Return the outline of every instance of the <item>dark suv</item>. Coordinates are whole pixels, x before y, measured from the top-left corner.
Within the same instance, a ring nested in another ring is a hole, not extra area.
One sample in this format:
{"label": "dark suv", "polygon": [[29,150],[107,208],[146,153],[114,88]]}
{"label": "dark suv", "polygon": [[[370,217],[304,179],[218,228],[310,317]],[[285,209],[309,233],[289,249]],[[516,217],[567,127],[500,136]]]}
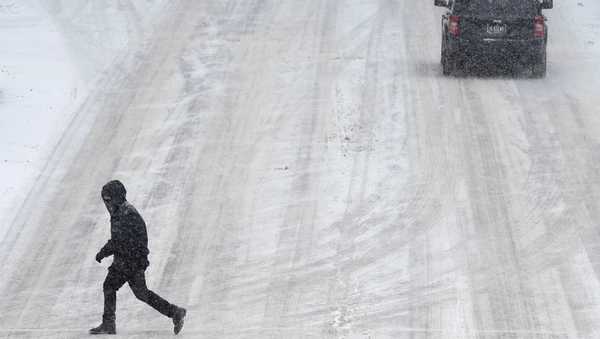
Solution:
{"label": "dark suv", "polygon": [[442,18],[442,37],[441,60],[444,75],[448,75],[464,67],[466,62],[475,63],[498,61],[512,63],[517,62],[529,64],[534,77],[544,77],[546,73],[546,55],[547,33],[546,17],[542,15],[542,9],[552,9],[554,0],[434,0],[435,6],[446,7],[450,10]]}

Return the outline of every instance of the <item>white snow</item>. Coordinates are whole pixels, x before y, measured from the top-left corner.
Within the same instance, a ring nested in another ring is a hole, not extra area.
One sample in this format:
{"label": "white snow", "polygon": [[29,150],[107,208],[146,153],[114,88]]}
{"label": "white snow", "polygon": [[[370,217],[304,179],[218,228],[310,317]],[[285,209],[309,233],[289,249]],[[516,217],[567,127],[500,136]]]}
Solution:
{"label": "white snow", "polygon": [[[442,77],[439,64],[441,10],[430,1],[294,0],[182,1],[0,0],[0,94],[0,267],[0,337],[81,337],[101,320],[102,284],[109,258],[99,265],[92,259],[109,235],[107,214],[98,198],[101,185],[114,177],[126,182],[128,197],[148,222],[151,267],[147,270],[148,286],[169,300],[188,308],[189,317],[181,337],[228,338],[591,338],[600,337],[600,122],[598,89],[600,85],[600,2],[587,0],[557,1],[549,16],[550,35],[548,76],[543,79],[503,76]],[[117,327],[122,338],[170,337],[170,322],[134,299],[126,285],[119,293]]]}
{"label": "white snow", "polygon": [[78,70],[72,65],[72,61],[64,46],[64,39],[52,21],[44,11],[32,1],[0,1],[0,47],[2,56],[0,64],[0,178],[0,240],[7,226],[11,222],[31,188],[37,176],[41,174],[48,157],[66,125],[82,93]]}
{"label": "white snow", "polygon": [[0,41],[2,53],[0,64],[0,178],[0,240],[27,197],[35,181],[41,176],[63,133],[74,117],[75,112],[87,97],[89,88],[97,82],[103,71],[115,63],[115,59],[131,45],[138,43],[149,24],[163,5],[163,1],[138,1],[110,4],[91,1],[55,0],[49,1],[21,0],[1,0],[0,5]]}

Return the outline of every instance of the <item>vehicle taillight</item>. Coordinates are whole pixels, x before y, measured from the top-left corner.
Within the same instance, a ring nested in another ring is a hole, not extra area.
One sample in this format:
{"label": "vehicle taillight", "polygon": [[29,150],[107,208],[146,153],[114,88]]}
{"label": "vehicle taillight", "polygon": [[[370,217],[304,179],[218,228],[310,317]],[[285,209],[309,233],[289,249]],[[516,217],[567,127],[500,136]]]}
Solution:
{"label": "vehicle taillight", "polygon": [[449,17],[449,25],[448,29],[450,34],[456,37],[458,37],[460,33],[460,29],[459,25],[460,21],[460,16],[457,16],[453,15]]}
{"label": "vehicle taillight", "polygon": [[538,16],[534,17],[534,37],[538,38],[542,38],[545,36],[544,17],[542,16]]}

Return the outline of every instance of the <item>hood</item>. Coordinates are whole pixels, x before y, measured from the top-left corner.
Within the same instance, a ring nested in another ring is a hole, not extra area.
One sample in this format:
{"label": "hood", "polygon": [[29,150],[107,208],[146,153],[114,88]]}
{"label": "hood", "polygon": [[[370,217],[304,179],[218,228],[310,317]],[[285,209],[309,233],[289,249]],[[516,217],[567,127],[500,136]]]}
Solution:
{"label": "hood", "polygon": [[126,201],[126,190],[124,186],[120,181],[116,180],[112,180],[103,186],[102,191],[102,198],[107,206],[107,207],[115,207],[120,205]]}

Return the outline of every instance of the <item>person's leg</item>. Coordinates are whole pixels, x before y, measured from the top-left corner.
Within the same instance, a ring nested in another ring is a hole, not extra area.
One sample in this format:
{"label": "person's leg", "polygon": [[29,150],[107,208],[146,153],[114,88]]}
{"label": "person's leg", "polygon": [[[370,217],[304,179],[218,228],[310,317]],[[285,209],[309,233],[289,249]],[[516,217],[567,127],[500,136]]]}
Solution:
{"label": "person's leg", "polygon": [[94,335],[97,334],[116,334],[115,316],[116,302],[116,291],[126,282],[127,278],[121,274],[113,270],[109,269],[109,272],[106,277],[103,285],[104,299],[104,311],[102,323],[97,327],[90,329],[89,333]]}
{"label": "person's leg", "polygon": [[109,272],[105,280],[103,285],[104,299],[104,307],[103,322],[106,322],[114,324],[115,322],[116,300],[116,293],[119,288],[127,281],[127,277],[123,274],[117,271],[109,269]]}
{"label": "person's leg", "polygon": [[146,283],[145,278],[145,274],[144,270],[139,270],[134,274],[128,282],[136,298],[146,303],[162,314],[172,319],[177,309],[177,306],[171,304],[167,301],[152,291],[148,289]]}

